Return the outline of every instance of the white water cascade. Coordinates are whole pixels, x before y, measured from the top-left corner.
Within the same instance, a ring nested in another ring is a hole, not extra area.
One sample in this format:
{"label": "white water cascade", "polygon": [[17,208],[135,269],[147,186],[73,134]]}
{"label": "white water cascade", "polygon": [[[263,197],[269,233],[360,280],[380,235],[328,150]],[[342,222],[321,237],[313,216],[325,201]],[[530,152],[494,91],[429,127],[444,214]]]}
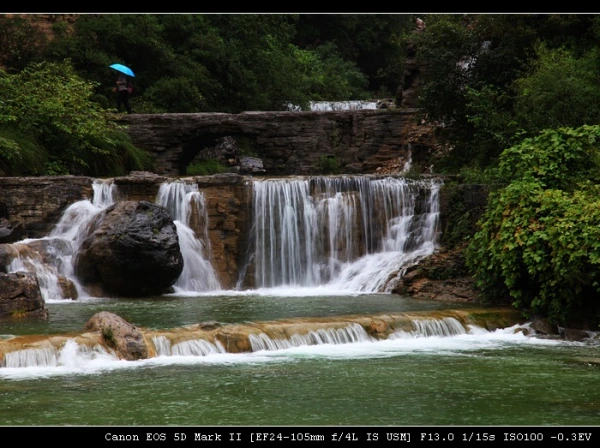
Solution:
{"label": "white water cascade", "polygon": [[[357,100],[353,101],[311,101],[309,104],[309,111],[336,111],[359,110],[370,110],[377,109],[377,101],[364,101]],[[288,104],[287,106],[287,110],[297,112],[302,111],[302,108],[296,105]]]}
{"label": "white water cascade", "polygon": [[93,198],[79,201],[69,206],[63,214],[60,220],[48,236],[40,239],[27,239],[12,245],[18,254],[11,262],[8,268],[8,272],[26,271],[35,273],[38,279],[42,297],[46,302],[65,299],[62,289],[60,285],[60,277],[68,278],[72,281],[79,295],[85,295],[85,291],[73,273],[72,257],[77,251],[81,243],[85,228],[94,216],[114,202],[117,194],[115,185],[110,181],[95,180],[92,185],[93,191]]}
{"label": "white water cascade", "polygon": [[390,275],[434,252],[439,231],[439,215],[438,196],[441,180],[420,181],[391,177],[343,177],[272,179],[255,180],[253,186],[253,205],[254,219],[252,232],[255,287],[268,287],[282,286],[309,287],[328,285],[337,289],[364,292],[385,292]]}
{"label": "white water cascade", "polygon": [[[184,268],[174,287],[179,292],[199,292],[220,290],[221,286],[210,261],[210,241],[208,235],[208,222],[204,197],[195,183],[188,183],[181,181],[174,181],[161,184],[156,199],[156,203],[167,208],[176,226],[182,255],[184,260]],[[196,231],[192,230],[192,222],[196,222]]]}
{"label": "white water cascade", "polygon": [[[248,263],[239,274],[238,288],[327,288],[338,292],[363,293],[390,292],[393,286],[390,281],[406,268],[435,251],[439,230],[438,193],[442,182],[438,180],[412,180],[400,177],[368,176],[326,176],[320,177],[270,179],[255,178],[252,183],[253,192],[252,207],[253,219],[249,237]],[[61,282],[63,278],[71,280],[79,296],[90,296],[74,276],[72,259],[79,249],[86,227],[95,215],[118,200],[116,186],[109,180],[93,182],[93,198],[79,201],[69,206],[49,236],[38,240],[24,240],[11,246],[16,252],[7,272],[24,271],[35,272],[39,280],[45,302],[67,298]],[[207,212],[204,195],[194,181],[176,180],[161,184],[155,202],[168,210],[176,226],[184,264],[183,271],[174,286],[176,293],[210,292],[223,290],[212,265]]]}

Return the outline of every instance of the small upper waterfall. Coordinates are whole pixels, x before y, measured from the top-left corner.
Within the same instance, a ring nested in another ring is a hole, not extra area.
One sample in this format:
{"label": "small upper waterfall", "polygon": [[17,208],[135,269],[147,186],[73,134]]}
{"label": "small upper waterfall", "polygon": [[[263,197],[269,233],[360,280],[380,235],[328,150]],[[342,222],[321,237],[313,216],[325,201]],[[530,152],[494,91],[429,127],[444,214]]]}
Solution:
{"label": "small upper waterfall", "polygon": [[191,291],[198,292],[220,290],[221,287],[210,261],[210,241],[208,235],[208,221],[204,199],[204,195],[199,191],[196,184],[179,181],[161,183],[157,196],[156,203],[168,209],[176,226],[181,250],[184,261],[184,269],[174,287],[180,291]]}
{"label": "small upper waterfall", "polygon": [[[334,111],[357,110],[368,110],[377,109],[378,101],[365,101],[356,100],[352,101],[311,101],[309,104],[309,111]],[[288,104],[286,109],[289,111],[302,111],[302,108],[296,105]]]}
{"label": "small upper waterfall", "polygon": [[85,199],[72,204],[66,209],[58,223],[47,237],[38,239],[27,239],[12,245],[19,255],[14,257],[8,267],[8,272],[26,271],[35,273],[38,279],[42,296],[46,302],[63,299],[63,295],[60,278],[66,278],[72,281],[79,294],[85,293],[84,289],[73,274],[72,257],[77,252],[84,234],[83,230],[95,215],[113,203],[116,199],[117,193],[116,186],[110,181],[95,180],[92,185],[93,191],[93,196],[90,200]]}
{"label": "small upper waterfall", "polygon": [[253,205],[254,217],[252,235],[254,258],[254,282],[256,287],[294,286],[299,287],[328,284],[339,289],[369,292],[383,292],[391,274],[433,252],[436,246],[439,214],[438,195],[440,181],[418,181],[392,177],[376,178],[362,176],[350,177],[343,176],[287,179],[271,179],[255,180],[253,186]]}

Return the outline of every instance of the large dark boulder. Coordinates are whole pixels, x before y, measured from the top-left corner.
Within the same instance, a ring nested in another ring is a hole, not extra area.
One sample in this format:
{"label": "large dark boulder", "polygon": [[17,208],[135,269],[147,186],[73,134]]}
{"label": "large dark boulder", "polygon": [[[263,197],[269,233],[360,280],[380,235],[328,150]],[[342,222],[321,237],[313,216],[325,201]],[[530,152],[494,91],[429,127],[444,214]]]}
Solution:
{"label": "large dark boulder", "polygon": [[101,283],[106,292],[120,296],[137,297],[161,294],[167,291],[177,280],[183,269],[183,259],[180,249],[176,227],[167,209],[159,205],[144,201],[120,201],[101,212],[91,222],[79,250],[74,258],[75,274],[84,285]]}
{"label": "large dark boulder", "polygon": [[36,318],[48,318],[48,312],[45,306],[45,302],[41,294],[37,277],[33,273],[17,272],[15,273],[0,273],[0,319],[11,318],[11,319]]}

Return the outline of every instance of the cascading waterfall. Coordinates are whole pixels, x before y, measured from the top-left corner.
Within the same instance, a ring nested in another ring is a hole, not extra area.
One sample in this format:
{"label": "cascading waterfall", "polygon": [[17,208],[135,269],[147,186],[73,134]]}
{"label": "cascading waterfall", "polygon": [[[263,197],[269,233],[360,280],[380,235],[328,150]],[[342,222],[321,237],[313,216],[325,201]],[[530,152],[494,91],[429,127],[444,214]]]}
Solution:
{"label": "cascading waterfall", "polygon": [[397,339],[423,337],[430,337],[434,336],[443,337],[450,337],[460,335],[467,334],[467,331],[463,325],[456,318],[445,318],[441,319],[417,319],[412,321],[414,331],[398,331],[390,334],[389,339]]}
{"label": "cascading waterfall", "polygon": [[[35,273],[39,281],[41,294],[46,302],[63,299],[63,294],[59,279],[61,276],[70,279],[80,295],[84,292],[84,288],[78,282],[73,273],[72,256],[77,252],[84,234],[83,230],[89,223],[94,216],[114,202],[117,195],[117,187],[110,181],[95,180],[92,185],[93,191],[93,197],[89,200],[81,200],[71,205],[66,209],[58,223],[47,237],[38,239],[27,239],[13,245],[19,254],[11,262],[8,268],[8,272],[26,271]],[[38,250],[42,246],[42,251]]]}
{"label": "cascading waterfall", "polygon": [[352,324],[345,328],[332,329],[324,329],[309,332],[305,335],[295,334],[288,339],[274,339],[263,333],[255,335],[248,335],[253,351],[266,350],[279,350],[294,347],[329,344],[333,345],[346,344],[361,342],[373,342],[377,341],[367,333],[363,327],[358,324]]}
{"label": "cascading waterfall", "polygon": [[107,351],[102,347],[98,345],[91,347],[78,344],[73,340],[67,340],[59,350],[53,347],[45,348],[33,348],[11,352],[6,354],[1,367],[8,368],[49,367],[63,367],[78,369],[86,369],[95,362],[101,361],[108,362],[118,362],[119,360],[115,354]]}
{"label": "cascading waterfall", "polygon": [[213,343],[200,339],[184,341],[174,344],[164,336],[158,336],[153,338],[153,342],[158,356],[205,356],[210,354],[227,353],[224,347],[219,342]]}
{"label": "cascading waterfall", "polygon": [[327,284],[342,290],[369,292],[383,292],[392,273],[434,252],[436,245],[439,216],[438,194],[441,184],[440,180],[416,181],[403,178],[349,177],[344,176],[288,179],[271,179],[255,180],[253,186],[253,203],[254,219],[252,233],[254,257],[254,280],[256,287],[294,286],[307,287]]}
{"label": "cascading waterfall", "polygon": [[[343,328],[322,329],[317,331],[311,331],[304,335],[296,334],[292,335],[287,339],[274,339],[263,333],[248,336],[253,351],[266,350],[281,350],[296,347],[327,344],[334,345],[367,342],[376,343],[377,339],[369,335],[361,325],[355,323]],[[412,321],[414,331],[397,331],[389,335],[390,340],[430,337],[451,337],[468,334],[467,330],[456,318],[445,318],[441,319],[416,319]]]}
{"label": "cascading waterfall", "polygon": [[95,180],[92,185],[93,189],[93,197],[89,200],[78,201],[67,208],[58,222],[48,237],[64,239],[71,242],[74,252],[78,249],[82,241],[81,240],[84,235],[82,231],[89,223],[94,216],[114,203],[117,199],[118,195],[117,186],[111,181],[105,181]]}
{"label": "cascading waterfall", "polygon": [[[414,180],[398,177],[343,176],[253,180],[253,225],[251,229],[249,255],[252,266],[252,287],[261,288],[286,287],[331,287],[338,291],[363,292],[388,292],[390,276],[433,252],[436,246],[439,214],[438,197],[441,180]],[[77,202],[68,207],[49,236],[38,241],[26,240],[12,245],[18,253],[9,266],[9,272],[27,270],[37,273],[44,300],[62,299],[60,276],[72,280],[80,296],[87,294],[73,274],[72,256],[77,253],[85,228],[94,216],[117,200],[117,189],[113,182],[96,180],[93,184],[94,198]],[[174,286],[177,292],[207,292],[221,290],[221,286],[210,260],[211,252],[204,195],[193,181],[178,180],[162,183],[155,201],[168,209],[176,225],[184,262],[184,270]],[[241,273],[238,288],[244,287],[248,279]],[[42,243],[44,251],[37,250]]]}
{"label": "cascading waterfall", "polygon": [[[325,111],[335,111],[358,110],[372,110],[377,109],[377,101],[317,101],[309,103],[309,110],[322,112]],[[287,110],[297,112],[302,111],[302,108],[296,105],[288,104],[287,106]]]}
{"label": "cascading waterfall", "polygon": [[402,170],[402,173],[406,173],[409,172],[412,167],[412,147],[409,143],[408,148],[408,150],[407,159]]}
{"label": "cascading waterfall", "polygon": [[[197,184],[180,181],[162,183],[157,194],[156,202],[168,210],[176,226],[182,255],[184,260],[184,268],[174,287],[181,292],[199,292],[220,290],[221,286],[210,261],[210,243],[208,235],[208,219],[206,215],[206,209],[204,196],[198,189]],[[196,231],[191,228],[193,220],[197,223],[195,227]]]}

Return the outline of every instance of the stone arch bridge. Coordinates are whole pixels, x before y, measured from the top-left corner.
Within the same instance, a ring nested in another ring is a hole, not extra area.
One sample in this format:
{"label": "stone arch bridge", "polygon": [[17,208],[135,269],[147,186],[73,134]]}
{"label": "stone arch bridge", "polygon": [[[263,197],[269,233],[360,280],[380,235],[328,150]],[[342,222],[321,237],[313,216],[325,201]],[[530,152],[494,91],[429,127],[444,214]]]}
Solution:
{"label": "stone arch bridge", "polygon": [[248,112],[237,114],[214,113],[150,114],[133,114],[124,116],[118,121],[128,127],[128,132],[135,145],[152,153],[155,158],[155,173],[168,176],[185,175],[187,167],[198,154],[208,154],[226,138],[235,145],[238,154],[261,158],[266,175],[299,175],[318,174],[322,156],[336,159],[341,172],[348,174],[366,174],[380,172],[382,168],[390,165],[403,167],[406,160],[412,160],[412,166],[426,167],[434,144],[431,128],[417,123],[415,109],[398,110],[369,110],[282,112]]}

